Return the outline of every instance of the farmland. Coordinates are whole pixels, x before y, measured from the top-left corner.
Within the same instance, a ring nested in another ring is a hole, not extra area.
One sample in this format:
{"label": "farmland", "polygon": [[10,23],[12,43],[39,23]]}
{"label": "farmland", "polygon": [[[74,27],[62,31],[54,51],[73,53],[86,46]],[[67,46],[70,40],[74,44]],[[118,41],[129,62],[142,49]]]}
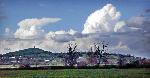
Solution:
{"label": "farmland", "polygon": [[138,68],[140,69],[68,69],[52,70],[0,70],[0,78],[150,78],[150,69]]}

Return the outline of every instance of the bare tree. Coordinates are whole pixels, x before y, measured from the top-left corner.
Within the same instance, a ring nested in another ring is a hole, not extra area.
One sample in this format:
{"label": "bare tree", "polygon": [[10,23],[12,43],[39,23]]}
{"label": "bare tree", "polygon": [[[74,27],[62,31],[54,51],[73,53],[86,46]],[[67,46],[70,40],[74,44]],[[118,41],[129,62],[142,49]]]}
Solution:
{"label": "bare tree", "polygon": [[101,44],[102,44],[102,49],[100,49],[100,44],[99,46],[100,42],[99,44],[94,44],[95,51],[94,54],[96,56],[97,60],[97,65],[98,67],[101,62],[103,58],[104,58],[106,57],[102,54],[106,51],[105,49],[108,45],[109,44],[104,44],[104,40]]}
{"label": "bare tree", "polygon": [[70,65],[68,66],[73,66],[76,62],[76,58],[75,51],[77,46],[76,42],[74,45],[70,43],[70,45],[69,43],[67,49],[68,47],[68,54],[67,63]]}
{"label": "bare tree", "polygon": [[101,60],[102,55],[101,51],[102,52],[100,49],[99,45],[95,45],[97,44],[94,45],[95,49],[94,55],[96,56],[97,60],[97,67],[99,65]]}

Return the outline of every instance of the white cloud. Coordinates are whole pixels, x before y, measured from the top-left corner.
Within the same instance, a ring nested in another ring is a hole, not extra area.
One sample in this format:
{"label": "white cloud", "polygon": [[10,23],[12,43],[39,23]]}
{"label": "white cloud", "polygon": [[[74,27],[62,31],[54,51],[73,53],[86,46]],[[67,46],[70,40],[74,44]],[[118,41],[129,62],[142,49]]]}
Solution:
{"label": "white cloud", "polygon": [[[150,51],[149,47],[150,39],[149,41],[150,36],[148,32],[147,34],[136,31],[139,30],[141,25],[145,25],[145,21],[141,22],[143,18],[139,18],[139,20],[135,22],[130,21],[130,25],[137,25],[132,23],[134,23],[138,22],[139,27],[133,26],[129,26],[128,28],[129,22],[125,23],[124,21],[120,21],[120,16],[121,16],[119,11],[116,11],[116,8],[111,4],[107,4],[107,5],[102,8],[103,9],[98,10],[90,15],[86,21],[84,25],[84,29],[81,33],[71,29],[67,31],[62,30],[56,31],[50,31],[47,33],[42,30],[41,27],[45,25],[59,21],[60,19],[58,18],[54,20],[46,18],[37,19],[26,19],[18,23],[19,27],[15,33],[16,34],[14,34],[16,38],[20,38],[19,41],[15,40],[10,41],[4,40],[6,41],[0,40],[1,44],[0,50],[2,51],[5,48],[11,48],[11,51],[15,51],[21,49],[30,48],[34,46],[35,46],[42,49],[54,52],[67,52],[67,47],[70,42],[76,43],[78,44],[77,49],[77,51],[87,51],[91,48],[89,47],[95,43],[98,43],[102,41],[106,41],[106,43],[109,42],[108,44],[109,51],[107,52],[112,52],[128,54],[130,53],[135,55],[138,54],[150,56],[150,53],[147,52]],[[34,38],[40,38],[41,36],[41,39],[37,40]],[[7,33],[10,29],[6,29]],[[147,30],[149,29],[147,28],[142,28]],[[146,25],[148,26],[148,22]]]}
{"label": "white cloud", "polygon": [[14,32],[15,38],[26,39],[30,39],[39,38],[43,35],[41,34],[44,34],[44,30],[41,29],[41,25],[42,26],[53,23],[57,22],[61,20],[60,18],[43,18],[39,19],[37,18],[34,18],[30,19],[25,19],[21,21],[18,23],[19,27],[19,29],[17,29],[15,33]]}
{"label": "white cloud", "polygon": [[129,54],[133,53],[133,50],[129,48],[126,44],[121,41],[118,41],[118,44],[115,46],[110,48],[109,51],[113,53],[120,53],[125,54]]}
{"label": "white cloud", "polygon": [[0,40],[0,44],[1,42],[0,47],[0,53],[2,54],[15,51],[22,49],[29,48],[33,47],[35,43],[34,42],[34,41],[25,40],[27,41],[23,40],[10,39],[8,40]]}
{"label": "white cloud", "polygon": [[130,18],[127,22],[129,26],[134,27],[138,27],[142,26],[142,25],[146,19],[144,18],[146,17],[141,16],[138,16]]}
{"label": "white cloud", "polygon": [[59,42],[66,42],[74,40],[76,36],[75,36],[77,33],[78,32],[72,29],[71,29],[68,31],[67,32],[62,30],[54,32],[50,31],[50,32],[46,34],[45,38],[47,39],[51,39]]}
{"label": "white cloud", "polygon": [[31,26],[42,26],[48,24],[57,22],[61,20],[60,18],[42,18],[40,19],[36,18],[32,18],[30,19],[25,19],[18,23],[19,26],[23,28],[27,28]]}
{"label": "white cloud", "polygon": [[10,33],[10,29],[9,28],[5,28],[5,33]]}
{"label": "white cloud", "polygon": [[[114,28],[114,32],[122,31],[121,30],[121,29],[124,25],[125,27],[125,22],[123,21],[119,21],[121,22],[117,22]],[[122,30],[123,32],[123,29]]]}
{"label": "white cloud", "polygon": [[83,29],[82,33],[86,34],[91,33],[95,33],[108,32],[112,32],[116,31],[115,32],[119,30],[123,25],[125,25],[123,22],[119,23],[117,22],[121,22],[119,20],[121,15],[119,11],[117,11],[115,7],[111,4],[109,4],[105,5],[102,9],[100,9],[91,14],[87,19],[84,25],[84,29]]}
{"label": "white cloud", "polygon": [[13,38],[13,33],[10,28],[6,27],[5,30],[5,35],[4,33],[5,38]]}
{"label": "white cloud", "polygon": [[127,25],[130,27],[131,27],[132,30],[141,30],[145,32],[150,32],[150,18],[149,17],[141,16],[135,16],[131,18],[127,21]]}

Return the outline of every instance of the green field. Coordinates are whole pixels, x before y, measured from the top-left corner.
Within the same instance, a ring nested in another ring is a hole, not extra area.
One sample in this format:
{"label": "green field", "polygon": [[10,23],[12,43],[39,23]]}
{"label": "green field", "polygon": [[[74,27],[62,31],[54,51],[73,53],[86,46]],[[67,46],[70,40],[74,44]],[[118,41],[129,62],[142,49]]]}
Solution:
{"label": "green field", "polygon": [[150,78],[150,69],[62,69],[60,70],[0,70],[0,78]]}

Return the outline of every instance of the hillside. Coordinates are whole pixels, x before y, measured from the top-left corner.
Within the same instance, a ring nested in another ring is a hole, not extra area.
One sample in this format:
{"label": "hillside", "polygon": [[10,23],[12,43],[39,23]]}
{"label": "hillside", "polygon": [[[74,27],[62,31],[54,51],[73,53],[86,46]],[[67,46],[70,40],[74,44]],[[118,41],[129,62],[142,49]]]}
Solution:
{"label": "hillside", "polygon": [[35,48],[29,48],[27,49],[21,50],[13,52],[10,52],[3,55],[3,56],[8,57],[20,57],[18,56],[27,57],[42,57],[40,58],[44,57],[47,58],[45,57],[49,57],[53,55],[52,52],[41,50],[43,49]]}

